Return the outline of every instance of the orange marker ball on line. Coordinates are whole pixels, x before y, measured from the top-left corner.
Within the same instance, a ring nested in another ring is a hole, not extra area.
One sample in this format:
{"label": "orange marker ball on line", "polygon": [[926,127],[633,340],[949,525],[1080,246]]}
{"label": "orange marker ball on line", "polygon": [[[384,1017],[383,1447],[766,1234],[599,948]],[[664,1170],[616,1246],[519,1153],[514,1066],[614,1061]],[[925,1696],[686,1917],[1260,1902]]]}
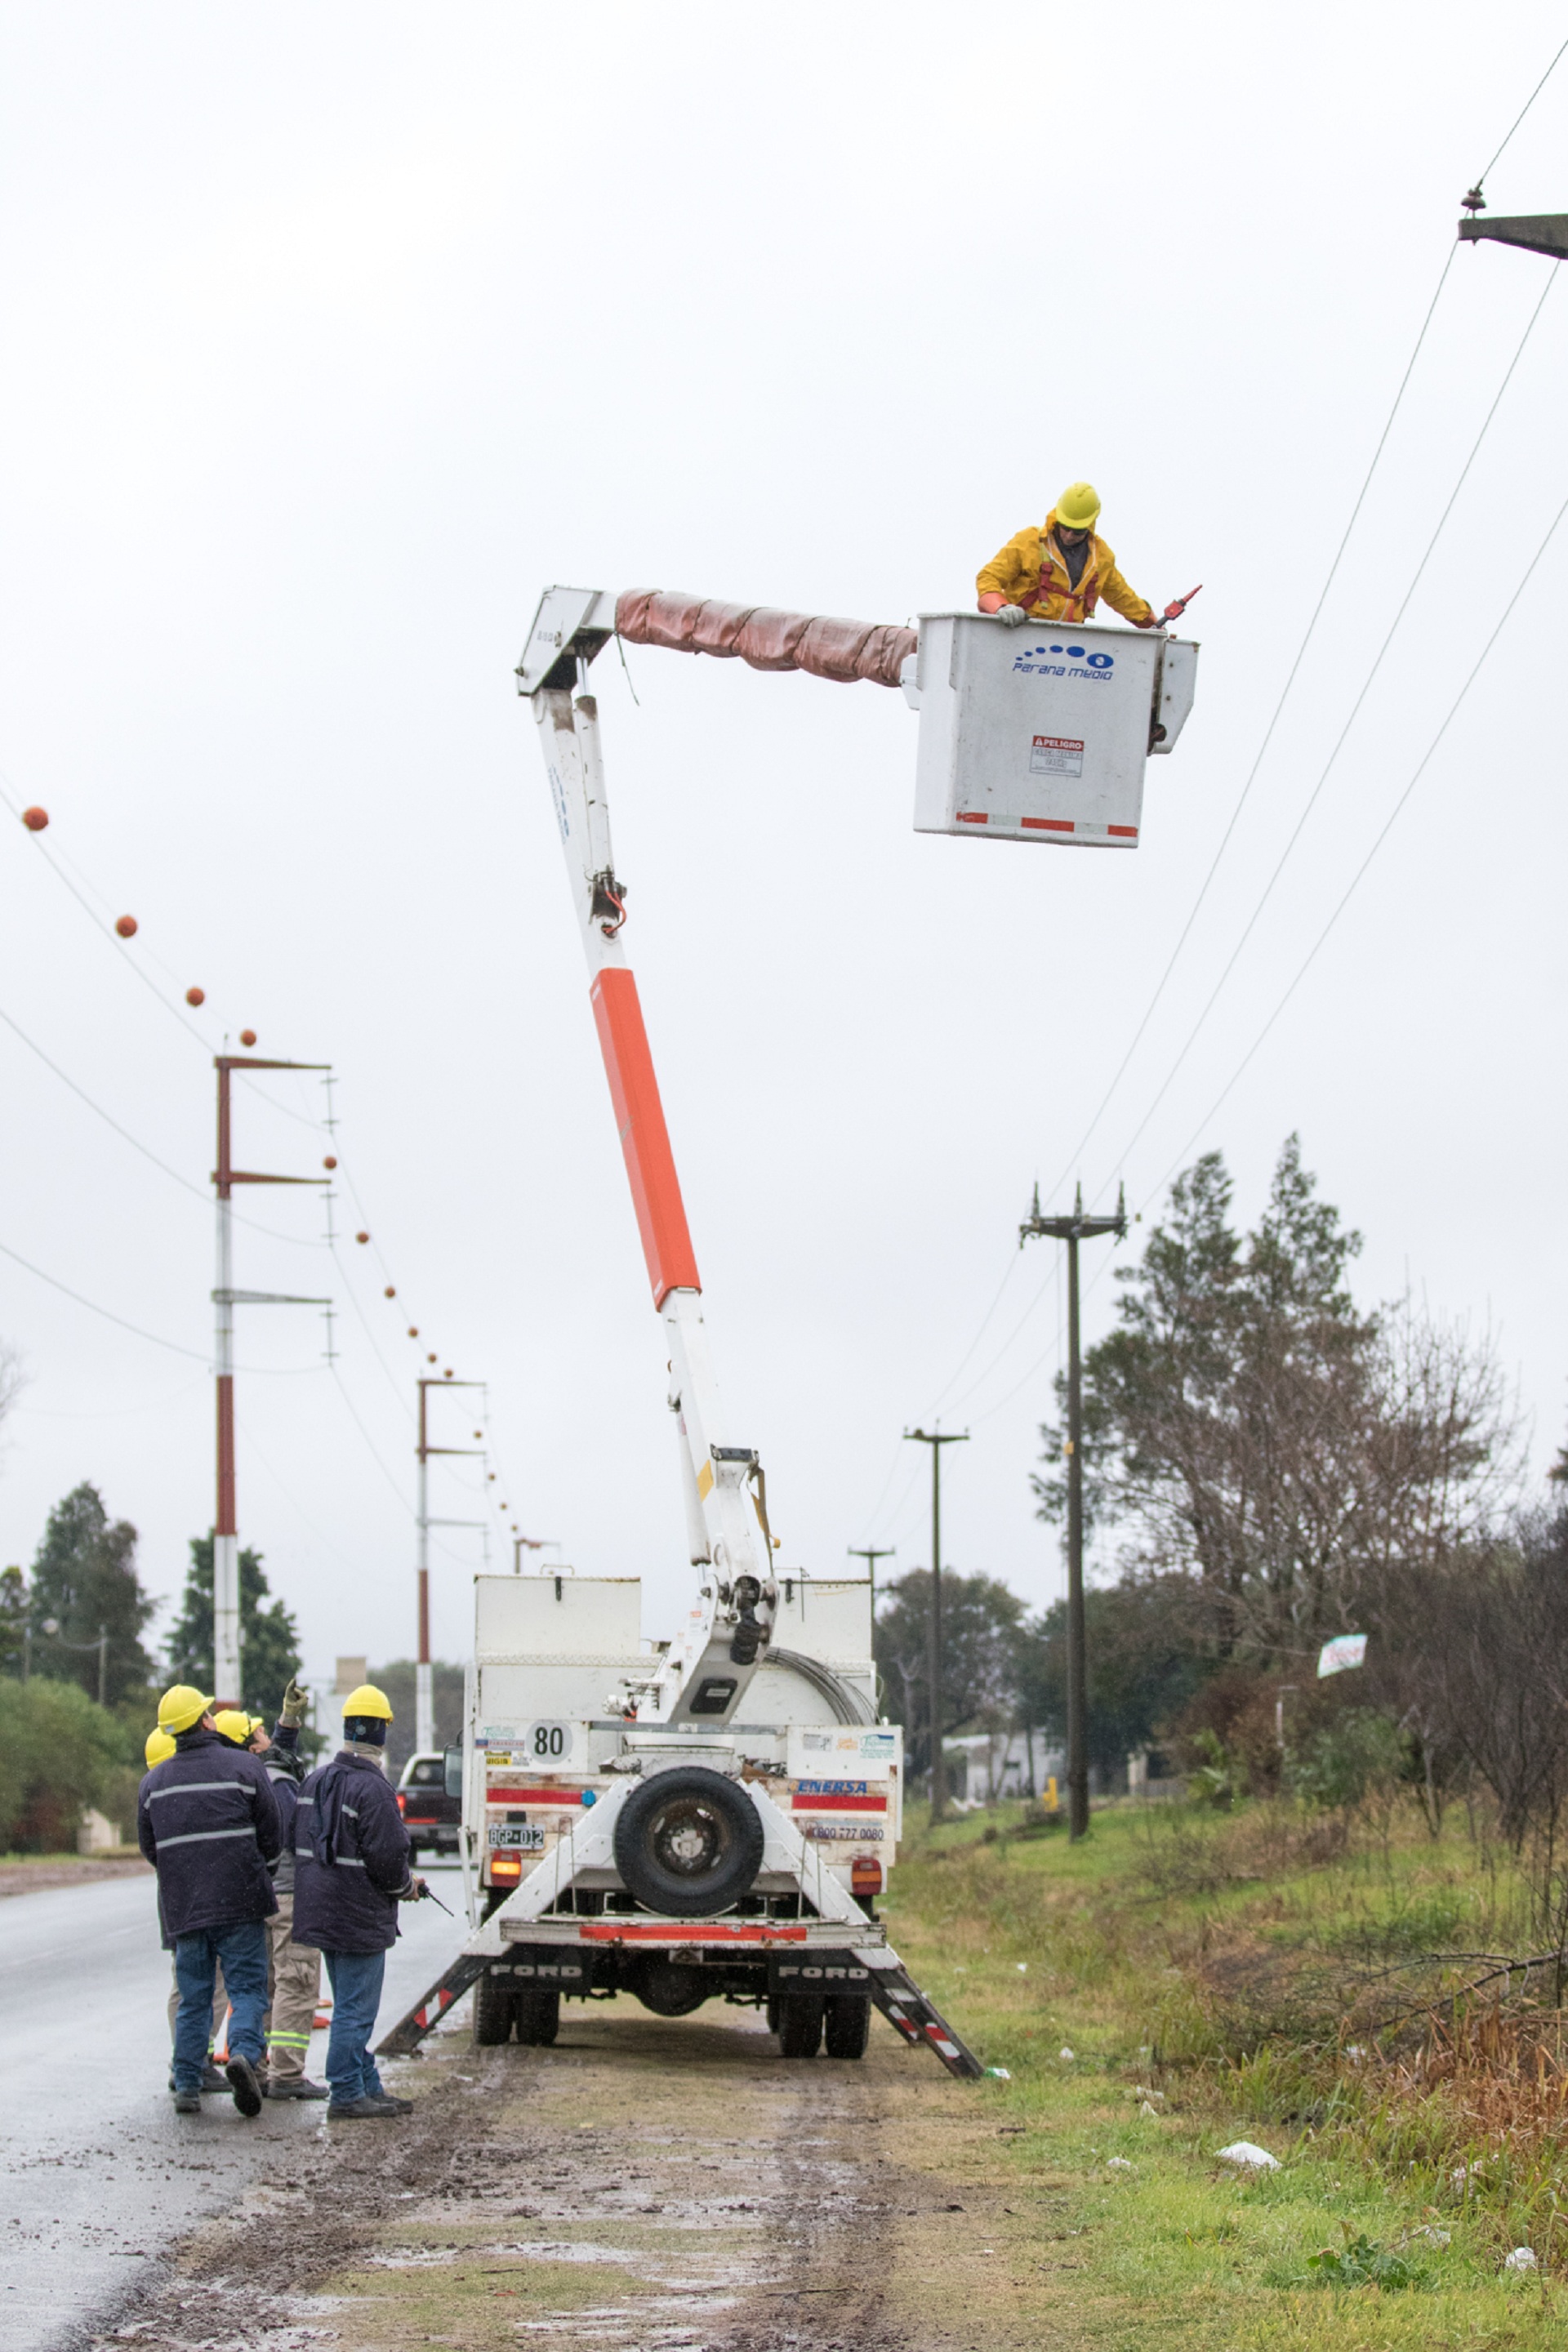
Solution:
{"label": "orange marker ball on line", "polygon": [[194,1008],[201,1006],[205,1002],[205,991],[198,986],[194,986],[185,991],[185,1003]]}
{"label": "orange marker ball on line", "polygon": [[417,1327],[409,1327],[407,1336],[411,1339],[417,1339],[419,1332]]}
{"label": "orange marker ball on line", "polygon": [[240,1044],[247,1048],[254,1047],[257,1043],[257,1033],[247,1028],[240,1031]]}
{"label": "orange marker ball on line", "polygon": [[47,827],[49,821],[47,810],[38,805],[33,805],[24,810],[22,821],[28,831],[40,832]]}
{"label": "orange marker ball on line", "polygon": [[330,1171],[335,1170],[338,1163],[335,1156],[328,1155],[323,1158],[322,1164],[324,1169]]}
{"label": "orange marker ball on line", "polygon": [[136,919],[133,916],[127,914],[117,919],[114,927],[117,933],[121,938],[128,940],[135,936],[139,927]]}
{"label": "orange marker ball on line", "polygon": [[367,1231],[358,1231],[355,1235],[356,1244],[364,1244],[369,1243],[371,1237]]}
{"label": "orange marker ball on line", "polygon": [[389,1299],[395,1297],[396,1294],[395,1286],[388,1285],[385,1288],[384,1294]]}
{"label": "orange marker ball on line", "polygon": [[448,1380],[452,1379],[454,1375],[451,1368],[446,1368],[444,1371],[443,1377]]}
{"label": "orange marker ball on line", "polygon": [[432,1352],[427,1355],[427,1361],[434,1365],[437,1360],[437,1357],[436,1353]]}

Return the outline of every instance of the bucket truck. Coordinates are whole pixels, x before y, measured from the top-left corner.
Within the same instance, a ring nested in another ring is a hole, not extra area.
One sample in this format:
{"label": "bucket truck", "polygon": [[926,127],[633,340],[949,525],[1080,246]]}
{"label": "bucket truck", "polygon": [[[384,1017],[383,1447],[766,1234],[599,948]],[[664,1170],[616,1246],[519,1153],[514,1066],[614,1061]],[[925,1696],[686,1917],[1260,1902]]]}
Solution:
{"label": "bucket truck", "polygon": [[380,2045],[388,2055],[410,2051],[471,1986],[479,2042],[552,2042],[563,2000],[630,1994],[661,2015],[685,2014],[710,1997],[764,2005],[785,2057],[862,2055],[873,2003],[910,2043],[928,2043],[954,2074],[976,2076],[981,2066],[907,1974],[875,1913],[899,1836],[903,1780],[902,1732],[877,1716],[868,1583],[831,1583],[780,1571],[759,1450],[728,1421],[715,1375],[700,1283],[626,940],[628,899],[613,853],[596,701],[585,688],[588,667],[611,638],[898,688],[921,714],[916,828],[966,836],[1132,846],[1137,837],[1144,758],[1171,748],[1191,705],[1195,647],[1091,625],[1010,632],[983,614],[929,614],[916,632],[643,591],[622,593],[554,587],[542,596],[517,675],[537,726],[589,973],[590,995],[653,1298],[664,1328],[697,1601],[677,1636],[644,1653],[638,1582],[559,1571],[476,1579],[476,1635],[463,1748],[447,1752],[450,1785],[462,1798],[474,1929],[454,1965]]}

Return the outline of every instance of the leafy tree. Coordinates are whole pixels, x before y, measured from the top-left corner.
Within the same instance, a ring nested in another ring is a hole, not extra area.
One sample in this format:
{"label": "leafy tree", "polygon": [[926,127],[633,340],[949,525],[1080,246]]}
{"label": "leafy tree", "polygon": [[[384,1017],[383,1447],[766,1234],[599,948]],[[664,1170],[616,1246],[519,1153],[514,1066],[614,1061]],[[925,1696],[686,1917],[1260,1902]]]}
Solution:
{"label": "leafy tree", "polygon": [[26,1657],[25,1640],[28,1606],[26,1579],[20,1566],[9,1566],[0,1572],[0,1673],[21,1675]]}
{"label": "leafy tree", "polygon": [[[105,1696],[110,1706],[146,1687],[153,1664],[140,1639],[157,1605],[141,1588],[135,1567],[136,1529],[125,1520],[110,1521],[98,1488],[84,1481],[53,1508],[34,1563],[26,1606],[31,1625],[33,1671],[40,1676],[78,1683],[90,1697],[99,1690],[99,1656],[95,1645],[102,1630],[108,1633]],[[44,1628],[52,1621],[58,1630],[51,1635]]]}
{"label": "leafy tree", "polygon": [[[1129,1752],[1160,1743],[1168,1726],[1188,1704],[1206,1672],[1193,1633],[1189,1590],[1184,1578],[1130,1579],[1110,1588],[1090,1588],[1085,1595],[1089,1765],[1105,1777],[1125,1765]],[[1026,1628],[1016,1656],[1019,1722],[1058,1743],[1065,1742],[1067,1723],[1067,1607],[1063,1600]]]}
{"label": "leafy tree", "polygon": [[35,1675],[27,1682],[0,1680],[0,1849],[16,1852],[75,1852],[80,1815],[85,1806],[99,1805],[119,1822],[123,1835],[133,1821],[136,1758],[132,1735],[110,1712],[95,1705],[76,1683]]}
{"label": "leafy tree", "polygon": [[[965,1727],[999,1728],[1011,1717],[1024,1603],[999,1580],[983,1574],[967,1575],[942,1571],[942,1666],[941,1737],[945,1738]],[[931,1581],[929,1570],[914,1568],[886,1586],[874,1633],[874,1653],[879,1670],[894,1701],[894,1715],[903,1722],[910,1774],[928,1772],[932,1759],[927,1663]]]}
{"label": "leafy tree", "polygon": [[[238,1553],[240,1596],[240,1654],[244,1706],[272,1720],[278,1712],[289,1678],[298,1673],[301,1663],[296,1621],[280,1598],[268,1601],[269,1587],[258,1553],[243,1547]],[[214,1601],[215,1539],[211,1533],[190,1540],[191,1561],[179,1615],[167,1639],[167,1657],[172,1678],[211,1688],[214,1671]],[[233,1699],[241,1695],[218,1692],[219,1698]]]}
{"label": "leafy tree", "polygon": [[[1092,1517],[1130,1526],[1135,1539],[1123,1562],[1139,1573],[1187,1578],[1204,1604],[1204,1637],[1215,1654],[1300,1659],[1331,1633],[1351,1629],[1379,1574],[1415,1557],[1438,1558],[1476,1538],[1517,1480],[1516,1444],[1503,1385],[1489,1348],[1417,1319],[1406,1305],[1367,1314],[1354,1305],[1345,1277],[1361,1241],[1319,1197],[1293,1135],[1282,1149],[1258,1228],[1244,1238],[1231,1225],[1232,1183],[1218,1152],[1206,1155],[1175,1181],[1166,1219],[1152,1233],[1140,1265],[1121,1274],[1117,1328],[1086,1355],[1084,1371],[1085,1499]],[[1061,1429],[1044,1430],[1050,1471],[1034,1481],[1045,1517],[1065,1514]]]}

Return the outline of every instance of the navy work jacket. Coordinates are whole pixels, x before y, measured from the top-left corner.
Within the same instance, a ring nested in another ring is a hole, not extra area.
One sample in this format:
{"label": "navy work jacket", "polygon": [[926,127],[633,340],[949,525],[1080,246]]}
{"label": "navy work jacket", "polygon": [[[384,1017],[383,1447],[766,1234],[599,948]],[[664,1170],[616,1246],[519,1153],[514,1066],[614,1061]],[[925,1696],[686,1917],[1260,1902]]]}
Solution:
{"label": "navy work jacket", "polygon": [[294,1820],[300,1785],[304,1777],[304,1760],[296,1754],[300,1729],[279,1722],[273,1727],[270,1748],[260,1758],[279,1809],[281,1832],[281,1852],[270,1868],[275,1889],[280,1895],[292,1890],[294,1868]]}
{"label": "navy work jacket", "polygon": [[268,1866],[280,1852],[281,1830],[278,1807],[260,1759],[234,1746],[216,1732],[199,1729],[177,1735],[176,1754],[149,1770],[140,1785],[136,1830],[141,1852],[157,1869],[160,1912],[167,1938],[268,1917],[279,1908]]}
{"label": "navy work jacket", "polygon": [[[399,1936],[398,1898],[412,1893],[409,1840],[393,1790],[383,1774],[378,1758],[347,1748],[309,1775],[300,1791],[295,1815],[295,1874],[292,1940],[331,1952],[364,1955],[389,1948]],[[330,1860],[318,1860],[316,1850],[323,1823],[331,1824]]]}

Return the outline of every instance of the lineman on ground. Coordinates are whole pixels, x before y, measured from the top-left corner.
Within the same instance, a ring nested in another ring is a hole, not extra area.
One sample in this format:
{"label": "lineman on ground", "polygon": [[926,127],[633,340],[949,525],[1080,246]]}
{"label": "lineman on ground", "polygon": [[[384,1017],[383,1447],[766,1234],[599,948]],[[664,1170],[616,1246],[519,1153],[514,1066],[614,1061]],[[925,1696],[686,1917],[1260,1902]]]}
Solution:
{"label": "lineman on ground", "polygon": [[303,1760],[297,1754],[299,1732],[308,1704],[306,1692],[291,1678],[270,1741],[258,1725],[251,1744],[261,1755],[279,1812],[283,1836],[282,1850],[271,1872],[279,1908],[268,1922],[270,2002],[267,2026],[268,2074],[264,2087],[268,2098],[316,2100],[329,2096],[326,2087],[307,2078],[306,2061],[320,1989],[321,1954],[313,1946],[292,1942],[295,1874],[294,1823],[300,1785],[304,1777]]}
{"label": "lineman on ground", "polygon": [[[203,2094],[227,2093],[229,2085],[212,2057],[228,2003],[220,1964],[216,1972],[214,2002],[209,2024],[208,2053],[201,2086]],[[177,1753],[174,1736],[156,1727],[147,1736],[144,1749],[147,1770]],[[166,2006],[172,2053],[181,1997],[178,1975],[173,1958],[173,1937],[161,1927],[163,1947],[171,1951],[171,1990]],[[172,2059],[167,2088],[174,2094],[175,2087]]]}
{"label": "lineman on ground", "polygon": [[426,1882],[411,1874],[409,1841],[393,1790],[384,1778],[384,1740],[394,1713],[383,1691],[363,1684],[343,1701],[344,1746],[337,1756],[310,1774],[300,1790],[296,1814],[294,1938],[321,1949],[334,2001],[326,2067],[331,2096],[328,2118],[370,2119],[406,2115],[413,2103],[384,2094],[370,2044],[379,2007],[387,1950],[398,1937],[397,1903],[422,1896]]}
{"label": "lineman on ground", "polygon": [[174,1736],[176,1753],[151,1769],[140,1786],[137,1827],[140,1850],[157,1869],[160,1910],[165,1935],[173,1941],[180,2001],[174,2033],[174,2103],[177,2113],[199,2113],[217,1964],[221,1961],[231,2010],[226,2075],[241,2115],[259,2115],[262,2103],[259,2077],[267,1980],[265,1921],[278,1908],[267,1866],[280,1851],[278,1807],[259,1759],[237,1749],[216,1730],[210,1699],[190,1686],[175,1685],[160,1702],[159,1728]]}
{"label": "lineman on ground", "polygon": [[1129,586],[1116,567],[1114,553],[1092,530],[1100,511],[1100,499],[1091,485],[1081,481],[1068,485],[1041,527],[1027,527],[1008,541],[977,576],[978,609],[1015,627],[1029,617],[1069,624],[1091,619],[1100,598],[1123,618],[1141,629],[1160,625],[1152,607]]}

